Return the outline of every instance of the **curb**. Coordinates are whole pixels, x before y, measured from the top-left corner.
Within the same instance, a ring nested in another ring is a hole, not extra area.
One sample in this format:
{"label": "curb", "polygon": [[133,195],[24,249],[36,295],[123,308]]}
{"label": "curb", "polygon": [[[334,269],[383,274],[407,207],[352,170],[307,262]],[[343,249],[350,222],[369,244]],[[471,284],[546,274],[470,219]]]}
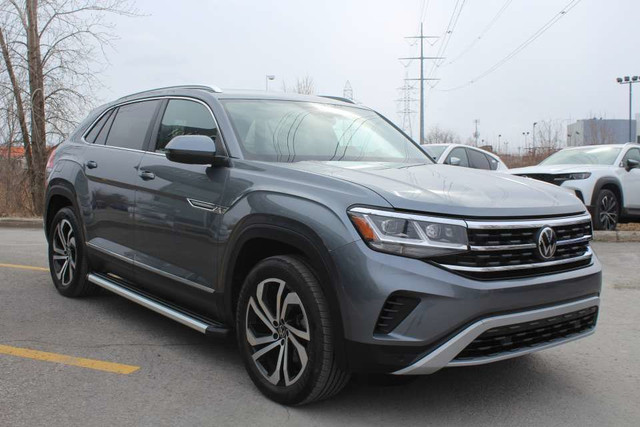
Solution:
{"label": "curb", "polygon": [[640,242],[640,231],[594,231],[594,241],[599,242]]}
{"label": "curb", "polygon": [[13,228],[43,228],[43,220],[40,218],[16,218],[8,217],[6,218],[0,218],[0,227]]}

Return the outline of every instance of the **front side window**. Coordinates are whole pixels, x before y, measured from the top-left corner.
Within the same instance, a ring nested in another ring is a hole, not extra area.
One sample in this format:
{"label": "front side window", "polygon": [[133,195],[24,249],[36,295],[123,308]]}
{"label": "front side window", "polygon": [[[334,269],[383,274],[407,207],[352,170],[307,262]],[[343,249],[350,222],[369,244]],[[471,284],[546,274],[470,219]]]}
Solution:
{"label": "front side window", "polygon": [[420,145],[423,149],[433,160],[438,161],[438,160],[442,155],[446,149],[447,147],[444,145]]}
{"label": "front side window", "polygon": [[215,121],[208,108],[198,102],[179,99],[171,99],[168,103],[159,128],[156,146],[156,151],[160,151],[164,149],[171,139],[180,135],[204,135],[216,140],[218,132]]}
{"label": "front side window", "polygon": [[634,160],[640,162],[640,149],[632,148],[625,155],[623,160],[623,164],[625,164],[628,159]]}
{"label": "front side window", "polygon": [[452,159],[457,158],[459,163],[458,162],[457,166],[470,167],[469,160],[465,149],[461,147],[457,147],[452,150],[449,155],[447,159],[446,164],[450,164],[456,163]]}
{"label": "front side window", "polygon": [[245,159],[280,162],[291,162],[307,160],[332,161],[368,161],[393,162],[434,163],[408,138],[375,112],[363,108],[311,102],[274,100],[230,100],[222,101],[238,139]]}
{"label": "front side window", "polygon": [[613,165],[621,150],[619,147],[594,146],[596,147],[588,147],[562,150],[552,155],[540,163],[540,165],[560,165],[564,164],[571,165],[577,164],[598,165]]}
{"label": "front side window", "polygon": [[145,101],[120,106],[115,113],[115,117],[107,136],[106,145],[111,146],[140,150],[144,149],[145,144],[152,119],[156,109],[159,105],[159,101]]}

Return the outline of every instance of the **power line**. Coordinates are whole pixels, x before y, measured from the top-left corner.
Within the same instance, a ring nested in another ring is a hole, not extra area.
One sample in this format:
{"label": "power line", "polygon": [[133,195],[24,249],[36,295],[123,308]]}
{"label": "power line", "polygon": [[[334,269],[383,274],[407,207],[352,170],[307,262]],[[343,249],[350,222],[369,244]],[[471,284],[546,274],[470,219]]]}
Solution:
{"label": "power line", "polygon": [[517,47],[510,53],[488,69],[473,79],[461,85],[447,89],[441,89],[439,90],[447,92],[460,89],[470,85],[476,82],[490,74],[499,68],[523,50],[530,44],[538,38],[577,5],[583,0],[571,0],[562,10],[555,15],[525,41]]}
{"label": "power line", "polygon": [[452,64],[455,62],[471,50],[487,33],[499,19],[504,12],[512,2],[514,0],[506,0],[506,1],[496,14],[490,21],[488,24],[474,40],[453,59],[446,64],[448,65]]}
{"label": "power line", "polygon": [[[448,24],[443,34],[442,38],[442,42],[440,45],[436,55],[438,57],[444,57],[444,55],[448,46],[454,31],[463,8],[467,0],[457,0],[453,11]],[[428,74],[428,77],[432,77],[436,70],[441,64],[435,62]]]}

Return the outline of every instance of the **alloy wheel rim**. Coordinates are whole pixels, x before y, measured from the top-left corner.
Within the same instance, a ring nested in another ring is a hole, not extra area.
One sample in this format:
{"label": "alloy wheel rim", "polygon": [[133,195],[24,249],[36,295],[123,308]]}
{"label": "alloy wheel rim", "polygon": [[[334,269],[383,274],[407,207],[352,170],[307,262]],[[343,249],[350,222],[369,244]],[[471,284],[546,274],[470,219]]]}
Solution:
{"label": "alloy wheel rim", "polygon": [[304,307],[298,295],[287,286],[285,281],[275,278],[270,278],[258,283],[255,294],[250,297],[246,312],[245,325],[245,335],[252,352],[252,360],[260,372],[271,384],[289,386],[297,382],[305,371],[308,364],[308,355],[307,351],[311,342],[308,318]]}
{"label": "alloy wheel rim", "polygon": [[610,195],[605,195],[602,199],[600,205],[600,209],[599,218],[600,222],[605,230],[611,230],[615,229],[617,222],[618,213],[617,212],[617,200],[613,197],[608,196]]}
{"label": "alloy wheel rim", "polygon": [[72,281],[75,275],[76,267],[77,248],[73,228],[68,220],[64,219],[57,224],[52,241],[52,245],[53,255],[52,255],[54,270],[57,278],[63,286],[68,286]]}

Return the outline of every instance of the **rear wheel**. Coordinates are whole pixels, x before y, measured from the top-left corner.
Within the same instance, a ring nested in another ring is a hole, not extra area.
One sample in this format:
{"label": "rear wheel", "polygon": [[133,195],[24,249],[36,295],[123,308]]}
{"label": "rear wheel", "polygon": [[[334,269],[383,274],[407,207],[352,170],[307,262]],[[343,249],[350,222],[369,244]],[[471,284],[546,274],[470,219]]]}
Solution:
{"label": "rear wheel", "polygon": [[327,398],[339,392],[349,380],[349,375],[338,366],[335,360],[333,331],[327,303],[316,277],[309,266],[301,259],[289,256],[278,256],[266,259],[257,264],[248,275],[241,290],[237,307],[236,326],[240,350],[250,377],[256,385],[266,396],[279,403],[293,405],[303,404]]}
{"label": "rear wheel", "polygon": [[68,297],[79,297],[95,293],[98,288],[87,280],[88,266],[82,233],[76,216],[71,208],[62,208],[54,217],[49,233],[49,245],[48,249],[50,272],[55,286],[59,293]]}
{"label": "rear wheel", "polygon": [[594,212],[594,227],[598,230],[615,230],[619,219],[619,215],[620,207],[618,198],[614,192],[607,189],[603,189],[598,194],[597,203]]}

